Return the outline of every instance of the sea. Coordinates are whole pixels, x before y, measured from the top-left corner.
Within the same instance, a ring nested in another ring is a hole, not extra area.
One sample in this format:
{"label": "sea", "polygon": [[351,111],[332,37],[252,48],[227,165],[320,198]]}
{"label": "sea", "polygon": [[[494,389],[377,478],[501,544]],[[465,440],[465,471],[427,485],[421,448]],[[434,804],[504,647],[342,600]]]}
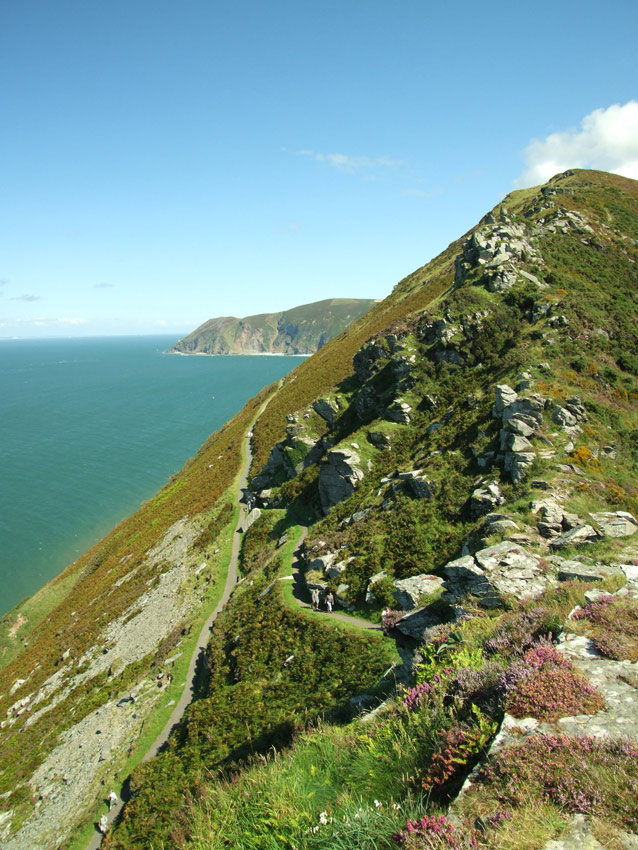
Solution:
{"label": "sea", "polygon": [[260,389],[284,376],[301,361],[297,356],[183,356],[166,353],[176,341],[174,335],[69,339],[0,340],[0,616],[31,595],[150,498],[197,450],[207,437],[236,413]]}

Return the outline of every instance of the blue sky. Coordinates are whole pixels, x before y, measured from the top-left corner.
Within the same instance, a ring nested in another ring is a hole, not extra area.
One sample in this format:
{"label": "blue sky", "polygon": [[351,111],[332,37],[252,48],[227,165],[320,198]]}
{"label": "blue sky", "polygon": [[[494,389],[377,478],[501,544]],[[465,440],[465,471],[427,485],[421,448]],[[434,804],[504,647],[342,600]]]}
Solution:
{"label": "blue sky", "polygon": [[638,4],[633,0],[537,2],[533,4],[356,0],[333,2],[155,0],[0,0],[0,175],[0,337],[54,336],[166,332],[181,335],[210,317],[274,311],[327,297],[385,297],[397,281],[455,240],[513,187],[546,180],[548,167],[596,166],[638,177]]}

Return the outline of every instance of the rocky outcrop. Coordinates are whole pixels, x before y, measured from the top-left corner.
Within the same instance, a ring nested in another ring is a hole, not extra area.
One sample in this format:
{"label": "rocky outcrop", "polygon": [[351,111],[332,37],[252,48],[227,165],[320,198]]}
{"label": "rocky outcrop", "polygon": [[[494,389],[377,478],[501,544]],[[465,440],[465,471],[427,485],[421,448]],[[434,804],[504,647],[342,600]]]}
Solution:
{"label": "rocky outcrop", "polygon": [[347,498],[352,494],[365,475],[359,465],[360,457],[354,450],[342,448],[343,449],[333,449],[328,452],[324,461],[320,466],[319,473],[319,491],[322,509],[326,513],[335,505]]}
{"label": "rocky outcrop", "polygon": [[496,481],[492,481],[486,485],[475,489],[472,494],[469,501],[469,510],[472,518],[477,518],[493,511],[494,507],[498,505],[503,504],[505,500]]}
{"label": "rocky outcrop", "polygon": [[638,523],[633,515],[627,512],[619,511],[614,512],[603,512],[589,513],[600,534],[605,537],[618,538],[631,536],[638,531]]}
{"label": "rocky outcrop", "polygon": [[411,610],[416,607],[421,597],[431,595],[439,591],[443,584],[443,579],[429,574],[423,574],[394,581],[394,589],[392,593],[398,607],[404,610]]}
{"label": "rocky outcrop", "polygon": [[533,238],[524,224],[515,224],[503,210],[500,222],[489,221],[470,236],[463,245],[461,254],[455,258],[455,284],[460,285],[473,269],[481,269],[483,283],[489,291],[497,292],[511,288],[519,278],[521,271],[519,267],[521,263],[542,262],[532,240]]}
{"label": "rocky outcrop", "polygon": [[477,597],[480,605],[486,608],[495,608],[503,605],[505,597],[513,596],[518,599],[538,596],[553,580],[545,569],[540,557],[509,541],[505,541],[467,556],[448,562],[442,570],[445,578],[443,599],[453,604],[461,602],[468,594]]}

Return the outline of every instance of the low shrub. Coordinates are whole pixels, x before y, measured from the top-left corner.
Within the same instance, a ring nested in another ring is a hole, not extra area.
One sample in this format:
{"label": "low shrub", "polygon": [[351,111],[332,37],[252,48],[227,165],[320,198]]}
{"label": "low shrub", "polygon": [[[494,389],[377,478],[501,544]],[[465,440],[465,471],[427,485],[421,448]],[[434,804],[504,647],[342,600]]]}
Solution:
{"label": "low shrub", "polygon": [[479,842],[481,834],[478,830],[474,830],[470,833],[461,833],[450,823],[444,815],[438,816],[426,815],[418,821],[408,820],[405,828],[391,837],[399,845],[409,850],[463,850],[469,850],[482,846]]}
{"label": "low shrub", "polygon": [[533,799],[553,804],[566,813],[613,817],[616,825],[635,830],[638,825],[638,743],[630,740],[616,741],[589,737],[573,738],[567,735],[534,735],[524,740],[520,745],[508,747],[500,752],[481,770],[473,792],[485,799],[486,795],[492,795],[503,805],[523,808]]}
{"label": "low shrub", "polygon": [[638,661],[638,603],[634,600],[624,600],[620,601],[610,595],[588,605],[574,614],[574,620],[588,620],[590,637],[596,648],[600,653],[615,660],[627,660],[633,662]]}
{"label": "low shrub", "polygon": [[559,653],[551,644],[542,642],[526,652],[521,660],[514,662],[504,674],[501,681],[506,697],[506,709],[516,717],[534,717],[539,720],[553,722],[562,717],[580,714],[593,714],[604,708],[604,700],[595,687],[582,675],[578,673],[570,659]]}

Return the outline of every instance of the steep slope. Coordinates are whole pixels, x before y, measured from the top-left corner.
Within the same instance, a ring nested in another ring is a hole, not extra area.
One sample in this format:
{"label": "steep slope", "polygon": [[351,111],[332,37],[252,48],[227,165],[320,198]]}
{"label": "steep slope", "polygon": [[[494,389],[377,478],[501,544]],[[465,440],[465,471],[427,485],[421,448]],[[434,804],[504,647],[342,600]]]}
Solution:
{"label": "steep slope", "polygon": [[261,314],[244,318],[226,317],[210,319],[186,337],[176,343],[170,352],[186,354],[267,354],[307,355],[315,352],[371,308],[375,302],[367,299],[326,299],[321,301],[296,307],[279,313]]}
{"label": "steep slope", "polygon": [[[445,254],[419,273],[426,286],[406,280],[358,326],[318,354],[318,371],[309,360],[287,379],[253,430],[257,451],[270,445],[279,428],[281,440],[260,458],[248,498],[264,511],[251,530],[258,550],[244,565],[253,587],[240,597],[253,606],[247,616],[230,604],[228,625],[211,654],[227,673],[235,669],[233,641],[261,641],[269,626],[278,634],[278,653],[259,657],[258,678],[246,665],[238,677],[257,694],[270,677],[277,681],[286,658],[296,658],[299,650],[271,613],[261,614],[262,594],[275,595],[272,577],[290,568],[277,561],[277,541],[289,523],[305,516],[310,527],[306,544],[307,586],[334,595],[339,606],[379,619],[382,607],[398,609],[386,617],[404,652],[469,616],[482,623],[487,614],[542,594],[555,594],[556,583],[567,578],[624,581],[619,565],[637,557],[636,451],[635,380],[638,217],[637,183],[592,172],[567,172],[539,190],[515,193]],[[225,687],[219,679],[190,716],[182,738],[176,735],[171,752],[135,776],[135,795],[111,841],[115,847],[136,846],[136,836],[151,828],[154,839],[186,840],[195,827],[186,789],[205,784],[203,765],[226,763],[218,743],[228,735],[219,702]],[[254,844],[276,833],[277,846],[322,846],[309,819],[267,818],[266,813]],[[245,714],[262,731],[250,747],[268,746],[277,723],[273,706],[257,698],[258,711]],[[173,788],[179,827],[165,809],[156,812],[150,790],[176,773],[180,778]],[[383,329],[354,351],[354,372],[340,371],[341,357],[377,321]],[[492,719],[480,720],[473,758],[494,734]],[[574,590],[549,617],[554,627],[580,597]],[[439,299],[424,311],[418,300],[436,280]],[[393,796],[404,800],[411,786],[401,767]],[[414,756],[423,772],[436,747],[426,745]],[[383,767],[377,765],[374,782],[389,795]],[[241,798],[251,811],[263,811],[249,790]],[[454,725],[452,716],[438,716],[441,732]],[[369,846],[359,833],[343,846]],[[213,783],[208,792],[216,799],[227,792]],[[471,767],[472,759],[449,753],[452,760]],[[213,810],[204,804],[201,817],[214,822]],[[493,614],[479,630],[497,629]],[[281,795],[278,806],[293,805]],[[277,593],[276,611],[285,601]]]}
{"label": "steep slope", "polygon": [[[635,332],[638,290],[638,183],[593,171],[560,174],[544,187],[512,194],[467,234],[396,287],[390,296],[297,368],[277,389],[253,429],[254,464],[249,503],[261,506],[243,542],[243,579],[214,629],[196,700],[163,754],[131,775],[132,798],[106,844],[113,847],[183,846],[212,815],[205,797],[221,801],[225,789],[212,776],[235,774],[246,755],[285,746],[321,715],[338,725],[315,745],[326,748],[330,739],[352,756],[361,732],[337,727],[366,705],[375,705],[392,691],[395,679],[408,682],[415,651],[429,659],[428,638],[481,655],[483,639],[519,600],[545,592],[555,627],[580,597],[554,591],[560,579],[573,575],[622,581],[621,565],[638,559],[634,534],[636,505],[638,341]],[[45,818],[66,791],[65,775],[35,773],[61,742],[82,741],[82,726],[133,693],[135,718],[122,725],[133,751],[143,722],[157,715],[157,676],[171,671],[176,652],[186,652],[190,630],[210,605],[223,564],[242,440],[266,392],[209,441],[193,461],[158,496],[61,577],[75,587],[34,633],[29,647],[2,673],[3,713],[1,771],[4,839],[13,834],[11,847],[61,846],[106,783],[122,781],[128,771],[119,743],[102,749],[102,762],[87,766],[85,792],[68,804],[66,825]],[[404,708],[390,725],[401,739],[423,741],[409,765],[390,770],[393,742],[380,729],[365,747],[371,758],[359,768],[332,775],[321,748],[321,789],[310,778],[309,808],[341,805],[333,784],[346,783],[353,807],[342,814],[354,824],[358,795],[374,828],[366,840],[359,834],[339,846],[387,846],[400,814],[387,819],[385,844],[372,800],[421,816],[429,793],[423,783],[442,730],[455,728],[450,714],[429,704],[430,727],[420,714],[409,714],[412,731],[403,727]],[[290,584],[292,549],[302,522],[309,527],[305,550],[307,587],[333,593],[340,608],[385,623],[393,638],[341,626],[300,608]],[[263,814],[234,846],[322,846],[307,814],[295,819],[289,802],[279,797],[277,814]],[[147,616],[157,621],[156,648],[125,657],[119,633]],[[458,714],[475,736],[469,766],[503,715],[477,716]],[[250,773],[240,799],[253,812]],[[468,617],[475,634],[448,631]],[[388,675],[396,641],[402,660]],[[163,582],[172,582],[173,594],[161,596]]]}

